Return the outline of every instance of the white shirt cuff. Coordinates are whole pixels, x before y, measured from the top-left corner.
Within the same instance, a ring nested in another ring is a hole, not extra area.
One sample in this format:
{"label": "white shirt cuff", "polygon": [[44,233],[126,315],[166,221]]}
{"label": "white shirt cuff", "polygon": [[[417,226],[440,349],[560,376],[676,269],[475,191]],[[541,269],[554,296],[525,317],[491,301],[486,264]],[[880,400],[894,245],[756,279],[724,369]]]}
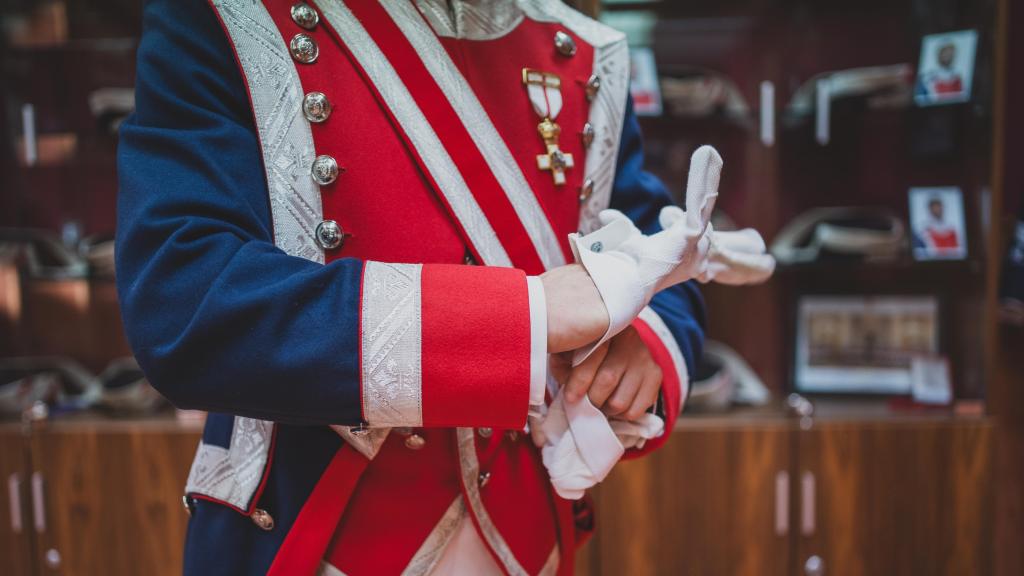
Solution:
{"label": "white shirt cuff", "polygon": [[547,312],[545,295],[543,285],[540,278],[535,276],[528,276],[527,281],[529,306],[530,310],[531,338],[530,379],[529,406],[539,406],[544,404],[547,369]]}

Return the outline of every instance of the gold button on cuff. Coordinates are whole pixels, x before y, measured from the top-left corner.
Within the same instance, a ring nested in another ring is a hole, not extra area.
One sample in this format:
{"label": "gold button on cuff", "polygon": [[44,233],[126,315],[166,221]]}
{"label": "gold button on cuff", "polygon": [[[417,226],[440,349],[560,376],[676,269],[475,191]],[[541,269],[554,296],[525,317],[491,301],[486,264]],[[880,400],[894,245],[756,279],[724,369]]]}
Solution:
{"label": "gold button on cuff", "polygon": [[299,26],[308,30],[315,28],[319,22],[319,16],[316,10],[304,2],[298,2],[291,7],[290,14],[293,21]]}
{"label": "gold button on cuff", "polygon": [[[316,242],[324,249],[329,250],[340,248],[344,242],[344,233],[341,227],[334,220],[326,220],[317,225],[315,232]],[[369,433],[369,429],[364,427],[352,428],[351,433],[357,436],[364,435]]]}
{"label": "gold button on cuff", "polygon": [[311,166],[311,175],[315,182],[322,186],[329,185],[336,181],[340,171],[337,161],[332,156],[326,155],[321,155],[316,157]]}
{"label": "gold button on cuff", "polygon": [[413,450],[419,450],[423,448],[426,444],[426,440],[421,436],[417,434],[412,434],[405,438],[405,445],[408,449]]}
{"label": "gold button on cuff", "polygon": [[492,436],[493,432],[492,428],[488,427],[482,427],[477,429],[477,432],[481,438],[489,438]]}
{"label": "gold button on cuff", "polygon": [[519,435],[518,431],[512,430],[507,432],[506,433],[506,438],[511,441],[514,442],[518,440],[519,436]]}
{"label": "gold button on cuff", "polygon": [[303,99],[303,112],[307,120],[313,123],[320,123],[326,121],[330,115],[332,110],[331,104],[326,95],[321,92],[312,91],[306,94]]}
{"label": "gold button on cuff", "polygon": [[586,201],[590,197],[593,192],[594,184],[593,180],[588,178],[584,183],[580,190],[579,199],[581,203]]}
{"label": "gold button on cuff", "polygon": [[316,41],[310,36],[304,33],[299,33],[294,36],[289,43],[289,47],[292,57],[298,62],[305,64],[310,64],[316,61],[319,51]]}
{"label": "gold button on cuff", "polygon": [[581,137],[584,148],[589,148],[591,145],[595,137],[595,130],[593,126],[590,122],[586,122],[581,132]]}
{"label": "gold button on cuff", "polygon": [[251,515],[252,520],[256,526],[265,531],[271,531],[274,527],[274,519],[266,510],[260,509],[256,509]]}
{"label": "gold button on cuff", "polygon": [[554,37],[554,43],[557,50],[562,56],[571,57],[575,55],[577,50],[577,47],[574,39],[563,31],[557,31]]}
{"label": "gold button on cuff", "polygon": [[591,75],[587,81],[585,86],[586,96],[588,101],[593,101],[595,98],[601,87],[601,80],[599,76],[595,75]]}

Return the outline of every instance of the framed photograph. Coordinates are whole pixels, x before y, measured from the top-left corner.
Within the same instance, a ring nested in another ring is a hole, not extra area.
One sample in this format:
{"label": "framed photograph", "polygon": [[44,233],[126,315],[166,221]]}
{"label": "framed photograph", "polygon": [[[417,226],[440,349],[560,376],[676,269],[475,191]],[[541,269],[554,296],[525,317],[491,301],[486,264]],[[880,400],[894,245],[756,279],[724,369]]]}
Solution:
{"label": "framed photograph", "polygon": [[928,106],[966,102],[970,100],[977,41],[977,33],[974,29],[929,35],[923,38],[917,80],[914,93],[916,103],[920,106]]}
{"label": "framed photograph", "polygon": [[630,93],[634,102],[634,111],[639,116],[661,116],[663,108],[659,82],[653,51],[649,48],[639,47],[630,49],[631,78]]}
{"label": "framed photograph", "polygon": [[956,187],[923,187],[909,189],[909,217],[912,234],[912,252],[915,260],[952,260],[967,258],[967,241],[962,191]]}
{"label": "framed photograph", "polygon": [[913,381],[912,368],[914,358],[938,354],[939,330],[939,307],[937,298],[930,296],[804,296],[798,300],[795,364],[795,387],[798,392],[809,393],[878,394],[911,394]]}

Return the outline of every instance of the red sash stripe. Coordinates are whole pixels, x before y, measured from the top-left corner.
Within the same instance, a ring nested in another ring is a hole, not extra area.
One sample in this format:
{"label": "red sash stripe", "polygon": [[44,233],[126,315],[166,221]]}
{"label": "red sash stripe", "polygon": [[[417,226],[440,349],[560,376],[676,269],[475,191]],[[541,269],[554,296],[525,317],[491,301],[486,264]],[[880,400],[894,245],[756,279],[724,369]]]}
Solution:
{"label": "red sash stripe", "polygon": [[[377,2],[352,2],[346,4],[386,56],[395,71],[409,89],[417,105],[445,147],[515,266],[535,275],[545,270],[525,228],[476,145],[435,80],[429,73],[415,50],[384,8]],[[413,144],[396,120],[395,126],[433,186],[438,187]],[[358,60],[328,20],[326,24],[339,43],[350,55],[354,64],[361,69]],[[385,100],[375,88],[385,108],[389,110]]]}

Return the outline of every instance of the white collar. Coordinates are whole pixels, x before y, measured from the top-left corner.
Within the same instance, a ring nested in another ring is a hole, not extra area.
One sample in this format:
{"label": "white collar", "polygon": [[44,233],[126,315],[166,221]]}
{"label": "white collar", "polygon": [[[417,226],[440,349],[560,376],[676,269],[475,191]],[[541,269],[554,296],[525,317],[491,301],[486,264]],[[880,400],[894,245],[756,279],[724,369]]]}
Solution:
{"label": "white collar", "polygon": [[498,38],[512,31],[525,17],[516,0],[415,0],[418,8],[438,36],[474,40],[488,40]]}

